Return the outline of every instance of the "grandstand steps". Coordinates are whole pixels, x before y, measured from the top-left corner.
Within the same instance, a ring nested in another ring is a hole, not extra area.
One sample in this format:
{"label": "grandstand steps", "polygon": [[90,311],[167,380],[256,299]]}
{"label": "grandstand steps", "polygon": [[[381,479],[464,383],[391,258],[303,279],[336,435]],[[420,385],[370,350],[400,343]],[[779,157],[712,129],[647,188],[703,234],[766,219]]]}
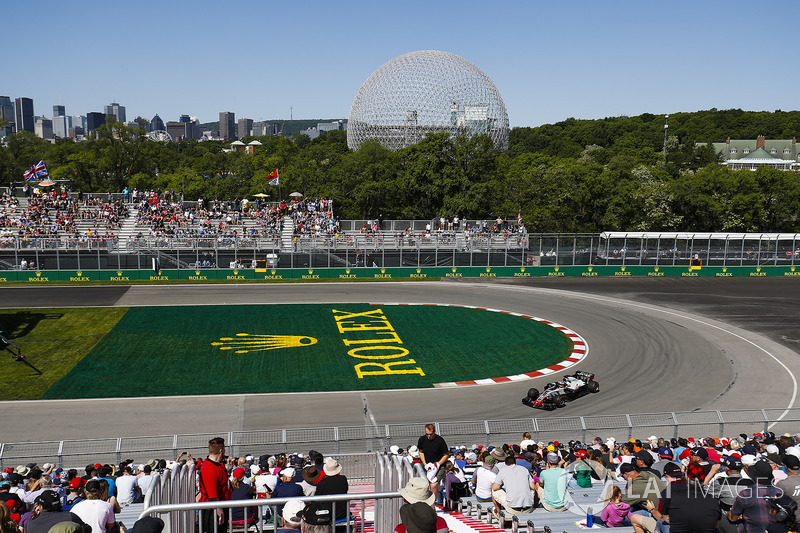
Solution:
{"label": "grandstand steps", "polygon": [[124,524],[130,532],[132,527],[138,519],[144,507],[144,503],[134,503],[122,508],[120,513],[116,514],[116,521]]}
{"label": "grandstand steps", "polygon": [[130,204],[128,217],[121,222],[120,228],[118,234],[121,243],[128,239],[136,236],[140,229],[136,227],[136,223],[138,216],[138,209],[131,206],[134,204]]}
{"label": "grandstand steps", "polygon": [[284,216],[283,221],[283,226],[281,234],[281,250],[285,252],[289,252],[293,251],[294,243],[293,241],[294,237],[294,223],[292,217],[288,216]]}

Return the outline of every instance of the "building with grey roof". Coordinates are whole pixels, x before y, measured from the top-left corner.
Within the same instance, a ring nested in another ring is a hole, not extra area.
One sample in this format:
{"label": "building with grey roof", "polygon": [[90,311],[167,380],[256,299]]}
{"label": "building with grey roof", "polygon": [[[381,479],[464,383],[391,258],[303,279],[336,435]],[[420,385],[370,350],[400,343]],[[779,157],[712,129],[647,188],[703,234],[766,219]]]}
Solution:
{"label": "building with grey roof", "polygon": [[728,140],[722,143],[713,143],[713,147],[720,156],[720,162],[734,170],[740,170],[744,169],[755,170],[760,166],[765,165],[781,170],[793,170],[800,169],[800,155],[798,151],[795,138],[784,140],[767,140],[763,135],[759,135],[755,140]]}

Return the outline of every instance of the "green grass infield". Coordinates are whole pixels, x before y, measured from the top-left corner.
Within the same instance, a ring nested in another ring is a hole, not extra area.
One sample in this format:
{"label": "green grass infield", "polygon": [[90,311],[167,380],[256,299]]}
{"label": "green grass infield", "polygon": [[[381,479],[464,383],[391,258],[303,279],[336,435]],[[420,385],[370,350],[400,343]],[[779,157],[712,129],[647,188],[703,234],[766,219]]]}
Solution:
{"label": "green grass infield", "polygon": [[264,305],[153,307],[130,308],[93,349],[41,396],[45,398],[74,398],[354,390],[409,388],[428,388],[437,383],[493,378],[533,371],[560,362],[571,354],[573,343],[563,332],[531,319],[479,309],[423,305],[411,306],[356,304]]}

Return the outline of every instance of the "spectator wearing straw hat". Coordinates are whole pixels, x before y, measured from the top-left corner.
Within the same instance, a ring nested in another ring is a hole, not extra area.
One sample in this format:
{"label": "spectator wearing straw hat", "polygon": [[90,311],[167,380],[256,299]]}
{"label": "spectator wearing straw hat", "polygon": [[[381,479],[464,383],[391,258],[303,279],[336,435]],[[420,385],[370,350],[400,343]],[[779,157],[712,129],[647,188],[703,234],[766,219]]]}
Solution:
{"label": "spectator wearing straw hat", "polygon": [[406,503],[400,509],[401,523],[394,529],[394,533],[447,533],[448,529],[446,521],[434,511],[433,506],[435,495],[430,490],[430,483],[425,479],[416,477],[409,480],[407,484],[398,491]]}

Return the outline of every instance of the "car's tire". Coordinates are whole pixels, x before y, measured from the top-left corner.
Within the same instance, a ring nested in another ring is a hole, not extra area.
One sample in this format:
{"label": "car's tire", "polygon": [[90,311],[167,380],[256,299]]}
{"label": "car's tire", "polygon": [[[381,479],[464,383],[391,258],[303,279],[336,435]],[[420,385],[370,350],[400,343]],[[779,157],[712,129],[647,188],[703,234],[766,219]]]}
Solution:
{"label": "car's tire", "polygon": [[530,388],[527,394],[527,398],[531,400],[536,400],[539,396],[539,390],[535,388]]}
{"label": "car's tire", "polygon": [[591,393],[595,393],[599,392],[599,383],[596,381],[589,381],[586,386],[588,391]]}
{"label": "car's tire", "polygon": [[566,397],[563,395],[561,395],[557,397],[555,404],[556,407],[560,408],[565,406],[566,404]]}

